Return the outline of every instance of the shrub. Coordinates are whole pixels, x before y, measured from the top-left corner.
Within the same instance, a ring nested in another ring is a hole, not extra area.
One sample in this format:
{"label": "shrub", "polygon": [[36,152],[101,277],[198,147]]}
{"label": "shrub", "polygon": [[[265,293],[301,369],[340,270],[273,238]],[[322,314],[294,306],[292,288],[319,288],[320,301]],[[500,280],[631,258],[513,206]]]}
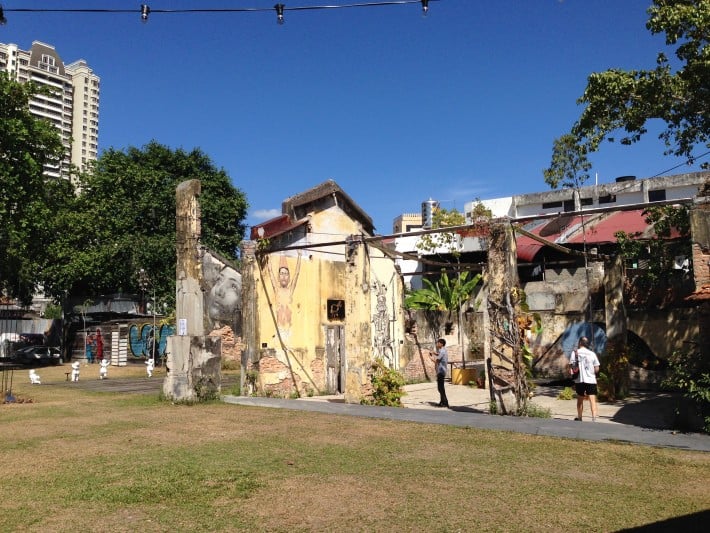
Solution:
{"label": "shrub", "polygon": [[569,387],[566,387],[558,394],[557,399],[562,400],[571,400],[575,398],[576,394],[573,388],[568,386]]}
{"label": "shrub", "polygon": [[705,432],[710,434],[710,360],[701,353],[693,351],[675,351],[669,358],[669,364],[670,370],[669,375],[662,383],[662,388],[679,390],[685,394],[683,395],[694,403],[703,419]]}
{"label": "shrub", "polygon": [[360,403],[367,405],[387,406],[402,407],[401,399],[405,393],[403,388],[405,383],[404,377],[398,372],[385,366],[382,359],[378,358],[372,363],[371,374],[372,393],[371,397],[365,398]]}
{"label": "shrub", "polygon": [[523,416],[539,418],[551,418],[551,409],[542,407],[532,402],[527,402],[523,411],[521,414]]}

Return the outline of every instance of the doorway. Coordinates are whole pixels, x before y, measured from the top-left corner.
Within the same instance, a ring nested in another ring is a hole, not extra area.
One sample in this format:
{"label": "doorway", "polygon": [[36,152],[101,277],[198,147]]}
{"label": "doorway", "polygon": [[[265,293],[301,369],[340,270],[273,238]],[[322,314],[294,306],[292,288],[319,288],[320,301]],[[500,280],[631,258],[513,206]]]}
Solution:
{"label": "doorway", "polygon": [[345,392],[345,382],[346,364],[344,334],[344,326],[326,326],[326,392],[330,394],[340,394]]}

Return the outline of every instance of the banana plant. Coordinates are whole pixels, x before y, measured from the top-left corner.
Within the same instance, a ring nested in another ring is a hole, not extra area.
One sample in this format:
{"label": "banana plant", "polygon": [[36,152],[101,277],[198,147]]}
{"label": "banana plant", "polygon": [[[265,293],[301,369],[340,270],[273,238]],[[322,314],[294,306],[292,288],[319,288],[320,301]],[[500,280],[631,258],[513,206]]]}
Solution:
{"label": "banana plant", "polygon": [[[470,277],[470,272],[464,272],[451,279],[445,271],[435,283],[425,278],[423,279],[424,287],[410,292],[405,298],[405,308],[446,312],[448,321],[451,321],[452,314],[455,314],[460,345],[462,340],[460,324],[460,310],[464,303],[468,301],[483,277],[480,273]],[[464,350],[461,350],[462,362],[465,367]]]}

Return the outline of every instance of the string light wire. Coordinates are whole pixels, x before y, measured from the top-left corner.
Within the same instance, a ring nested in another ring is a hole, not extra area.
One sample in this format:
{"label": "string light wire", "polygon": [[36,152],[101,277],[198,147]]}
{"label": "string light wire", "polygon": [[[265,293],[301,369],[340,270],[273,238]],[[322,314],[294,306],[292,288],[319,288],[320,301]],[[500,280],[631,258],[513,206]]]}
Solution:
{"label": "string light wire", "polygon": [[[283,13],[287,11],[302,11],[367,7],[376,7],[397,5],[420,4],[425,15],[427,14],[430,0],[388,0],[388,1],[320,5],[290,6],[279,2],[274,7],[207,8],[158,9],[152,8],[147,4],[142,4],[139,9],[88,8],[4,8],[0,3],[0,23],[6,23],[5,13],[83,13],[104,14],[139,13],[144,23],[149,15],[158,14],[205,13],[277,12],[279,23],[282,23],[284,18]],[[441,0],[431,0],[437,2]]]}

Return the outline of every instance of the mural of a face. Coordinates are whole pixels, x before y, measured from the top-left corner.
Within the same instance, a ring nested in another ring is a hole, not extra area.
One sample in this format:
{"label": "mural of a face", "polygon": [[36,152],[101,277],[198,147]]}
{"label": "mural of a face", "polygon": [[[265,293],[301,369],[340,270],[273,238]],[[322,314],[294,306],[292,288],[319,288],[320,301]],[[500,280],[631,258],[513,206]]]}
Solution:
{"label": "mural of a face", "polygon": [[233,267],[209,251],[205,251],[202,260],[202,288],[204,292],[204,312],[205,326],[209,330],[229,325],[235,333],[239,334],[241,329],[242,287],[241,274]]}
{"label": "mural of a face", "polygon": [[281,267],[278,273],[279,281],[279,285],[283,288],[287,288],[290,283],[290,273],[288,267]]}
{"label": "mural of a face", "polygon": [[234,320],[237,313],[241,308],[241,294],[242,284],[241,275],[230,267],[224,267],[220,272],[209,292],[207,310],[209,318],[214,321],[221,321],[231,324]]}

